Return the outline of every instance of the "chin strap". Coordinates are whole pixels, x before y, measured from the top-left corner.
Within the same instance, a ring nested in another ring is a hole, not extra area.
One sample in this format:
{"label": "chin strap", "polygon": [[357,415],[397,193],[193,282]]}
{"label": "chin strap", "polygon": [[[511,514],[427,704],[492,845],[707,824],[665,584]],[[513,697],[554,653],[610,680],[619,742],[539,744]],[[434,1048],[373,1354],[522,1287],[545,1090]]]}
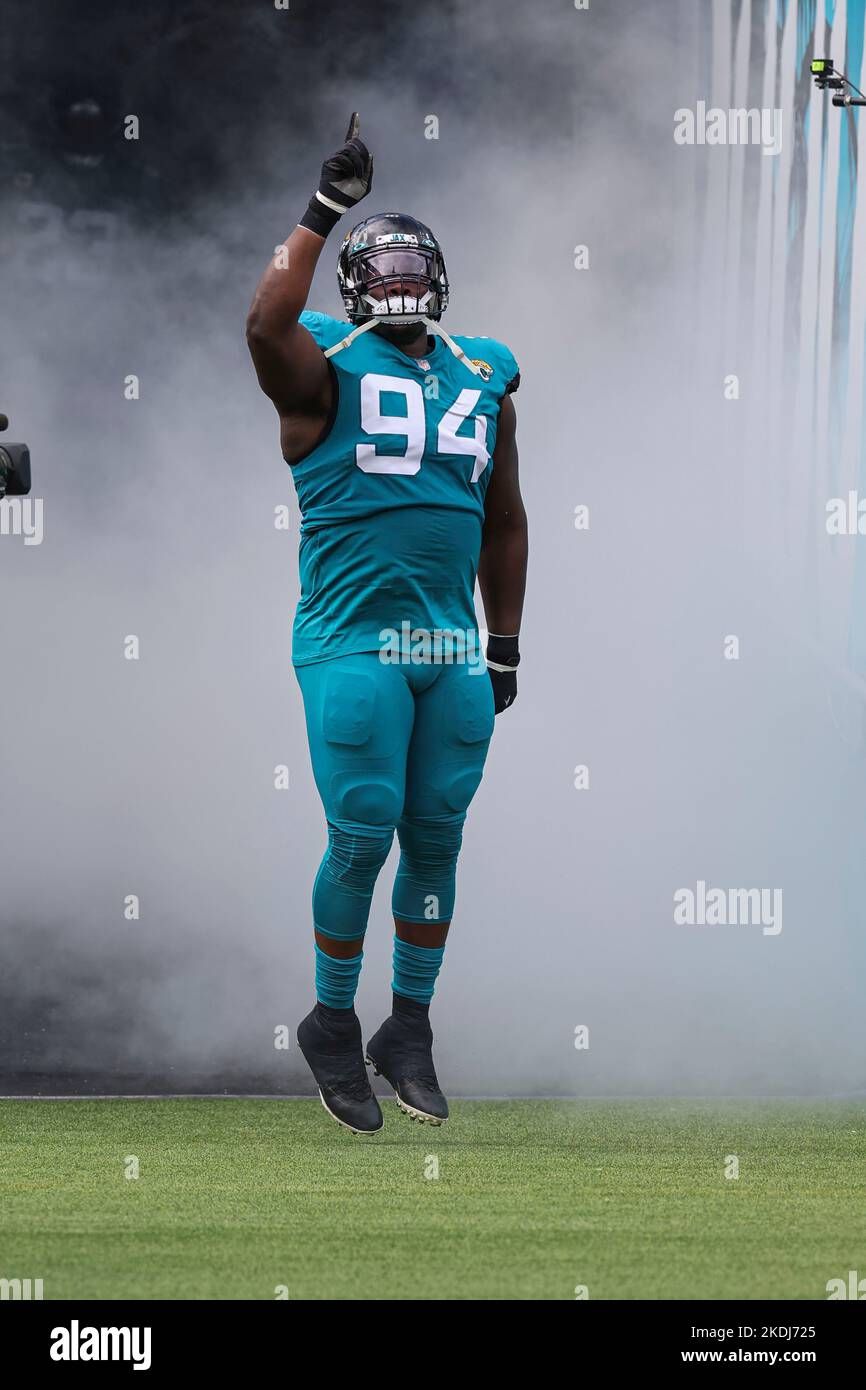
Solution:
{"label": "chin strap", "polygon": [[432,333],[442,339],[457,359],[463,363],[473,374],[480,375],[480,369],[469,359],[461,348],[453,340],[440,324],[426,317],[422,317],[422,322],[424,322]]}
{"label": "chin strap", "polygon": [[372,318],[355,327],[344,339],[323,352],[326,359],[331,357],[343,349],[351,345],[353,341],[362,334],[375,326],[377,320]]}
{"label": "chin strap", "polygon": [[[459,346],[439,324],[428,317],[421,315],[419,321],[424,323],[432,334],[441,338],[446,344],[455,357],[475,375],[480,375],[480,369],[470,360]],[[362,334],[386,319],[387,316],[378,316],[369,319],[356,327],[341,341],[324,351],[324,357],[329,358],[349,346]]]}

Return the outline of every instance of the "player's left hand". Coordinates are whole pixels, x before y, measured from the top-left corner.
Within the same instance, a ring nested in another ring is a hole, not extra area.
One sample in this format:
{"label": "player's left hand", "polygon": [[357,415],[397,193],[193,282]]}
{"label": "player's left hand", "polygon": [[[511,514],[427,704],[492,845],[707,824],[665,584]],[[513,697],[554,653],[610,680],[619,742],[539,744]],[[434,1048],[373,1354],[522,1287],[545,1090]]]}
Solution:
{"label": "player's left hand", "polygon": [[517,667],[520,661],[518,636],[504,636],[489,634],[486,654],[488,671],[494,695],[494,710],[497,715],[512,705],[517,698]]}

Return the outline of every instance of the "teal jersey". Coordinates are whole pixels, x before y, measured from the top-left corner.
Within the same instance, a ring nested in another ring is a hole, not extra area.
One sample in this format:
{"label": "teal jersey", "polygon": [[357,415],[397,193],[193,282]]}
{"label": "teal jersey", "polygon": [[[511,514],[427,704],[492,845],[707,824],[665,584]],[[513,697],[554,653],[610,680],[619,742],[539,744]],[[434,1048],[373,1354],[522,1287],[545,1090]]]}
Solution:
{"label": "teal jersey", "polygon": [[[301,594],[295,618],[292,656],[296,665],[382,648],[384,631],[412,629],[476,632],[474,589],[501,400],[518,383],[518,366],[508,347],[490,338],[457,337],[454,341],[482,369],[477,376],[437,337],[425,358],[413,359],[372,329],[330,358],[336,395],[332,424],[318,446],[292,467],[302,518],[299,561]],[[319,313],[303,312],[300,321],[323,350],[341,342],[352,326]]]}

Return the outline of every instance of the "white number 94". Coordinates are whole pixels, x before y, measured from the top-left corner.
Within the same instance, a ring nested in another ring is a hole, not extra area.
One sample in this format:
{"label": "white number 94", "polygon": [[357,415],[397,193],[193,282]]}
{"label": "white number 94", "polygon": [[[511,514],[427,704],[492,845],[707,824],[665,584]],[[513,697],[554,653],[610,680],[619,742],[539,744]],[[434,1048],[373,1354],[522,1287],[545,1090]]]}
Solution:
{"label": "white number 94", "polygon": [[[368,373],[360,381],[361,425],[366,434],[405,435],[406,447],[402,456],[377,455],[375,443],[359,443],[356,447],[356,464],[364,473],[414,475],[420,470],[426,439],[425,401],[421,385],[416,381],[382,374]],[[442,417],[438,427],[437,449],[439,453],[471,456],[475,459],[471,481],[477,482],[489,462],[486,416],[472,414],[482,392],[465,387]],[[406,401],[406,415],[386,415],[381,412],[381,395],[385,392],[401,395]],[[469,418],[474,422],[474,436],[457,435],[458,428]]]}

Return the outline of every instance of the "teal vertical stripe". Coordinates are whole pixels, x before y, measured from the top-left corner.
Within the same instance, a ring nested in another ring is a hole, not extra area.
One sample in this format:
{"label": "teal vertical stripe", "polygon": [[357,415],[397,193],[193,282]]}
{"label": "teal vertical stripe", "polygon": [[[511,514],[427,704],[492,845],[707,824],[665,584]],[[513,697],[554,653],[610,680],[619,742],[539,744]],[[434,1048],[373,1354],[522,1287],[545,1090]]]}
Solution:
{"label": "teal vertical stripe", "polygon": [[[857,193],[857,109],[830,109],[839,114],[839,162],[836,203],[834,290],[833,306],[829,445],[831,453],[830,483],[834,493],[839,489],[840,461],[848,386],[850,343],[850,310],[852,263],[852,239]],[[843,69],[853,81],[858,82],[862,62],[864,18],[866,0],[848,0],[846,46]]]}

